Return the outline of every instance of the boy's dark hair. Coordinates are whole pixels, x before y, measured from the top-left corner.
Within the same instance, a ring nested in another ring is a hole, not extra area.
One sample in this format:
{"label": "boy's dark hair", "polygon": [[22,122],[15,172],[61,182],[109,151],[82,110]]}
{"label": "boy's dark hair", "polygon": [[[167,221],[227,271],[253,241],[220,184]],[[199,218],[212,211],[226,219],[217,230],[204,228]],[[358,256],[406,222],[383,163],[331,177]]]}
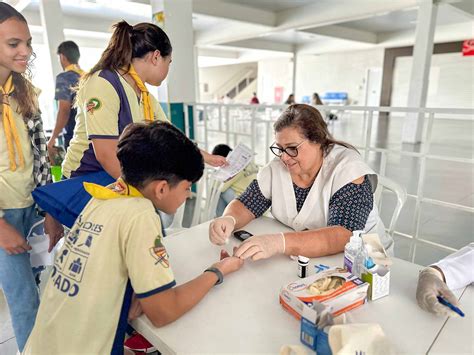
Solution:
{"label": "boy's dark hair", "polygon": [[199,180],[203,173],[204,165],[202,156],[197,146],[178,129],[166,122],[155,121],[151,123],[133,123],[126,128],[119,139],[117,152],[117,156],[120,163],[122,176],[127,183],[139,188],[143,187],[150,182],[156,180],[166,180],[172,187],[184,180],[195,182]]}
{"label": "boy's dark hair", "polygon": [[228,145],[224,144],[218,144],[213,148],[212,153],[214,155],[219,155],[224,157],[228,157],[227,156],[232,150]]}
{"label": "boy's dark hair", "polygon": [[80,56],[80,53],[78,45],[75,42],[71,41],[64,41],[58,46],[57,50],[57,54],[63,54],[66,58],[71,64],[77,64],[79,60]]}

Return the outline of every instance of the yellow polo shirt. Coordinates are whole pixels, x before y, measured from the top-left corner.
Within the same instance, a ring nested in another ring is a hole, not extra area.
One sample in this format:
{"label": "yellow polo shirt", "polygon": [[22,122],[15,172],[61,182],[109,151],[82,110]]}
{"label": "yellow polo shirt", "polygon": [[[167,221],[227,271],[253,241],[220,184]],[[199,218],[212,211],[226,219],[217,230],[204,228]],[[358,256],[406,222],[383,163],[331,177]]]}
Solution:
{"label": "yellow polo shirt", "polygon": [[15,171],[10,171],[10,160],[8,154],[5,132],[2,118],[2,107],[0,104],[0,198],[0,209],[23,208],[31,206],[34,202],[31,193],[35,186],[33,174],[33,153],[27,127],[21,114],[17,112],[18,108],[17,102],[14,98],[10,97],[9,102],[11,106],[14,120],[17,129],[24,158],[24,166],[20,167],[19,160],[15,145],[15,156],[17,167]]}
{"label": "yellow polo shirt", "polygon": [[[120,99],[115,89],[109,81],[100,76],[100,71],[93,74],[87,81],[79,91],[77,95],[77,104],[76,126],[74,130],[74,135],[72,139],[62,166],[63,175],[68,178],[75,174],[82,175],[88,172],[97,171],[97,167],[101,165],[96,161],[92,146],[91,139],[95,138],[112,139],[117,139],[119,135],[119,127],[118,125],[120,105]],[[145,120],[142,100],[138,98],[133,88],[119,75],[120,82],[124,88],[132,116],[133,122],[144,122]],[[156,120],[169,121],[157,100],[151,94],[150,96],[153,107],[154,115]]]}
{"label": "yellow polo shirt", "polygon": [[175,281],[162,240],[160,219],[149,199],[136,197],[105,200],[92,198],[76,221],[73,227],[65,238],[65,244],[56,257],[52,273],[43,295],[35,324],[24,350],[24,354],[111,354],[115,338],[119,340],[114,348],[123,350],[123,334],[116,336],[126,324],[129,309],[122,309],[130,290],[129,280],[137,297],[147,297],[175,286]]}

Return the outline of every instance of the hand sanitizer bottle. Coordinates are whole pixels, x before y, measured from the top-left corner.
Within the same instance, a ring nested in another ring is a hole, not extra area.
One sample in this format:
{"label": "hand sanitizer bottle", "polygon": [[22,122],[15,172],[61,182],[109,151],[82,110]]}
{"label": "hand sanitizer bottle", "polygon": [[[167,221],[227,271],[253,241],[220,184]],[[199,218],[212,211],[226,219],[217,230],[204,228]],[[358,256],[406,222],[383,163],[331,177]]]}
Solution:
{"label": "hand sanitizer bottle", "polygon": [[350,272],[354,275],[353,267],[356,257],[360,250],[362,246],[362,240],[360,236],[364,231],[353,231],[353,235],[350,238],[349,242],[346,244],[344,252],[344,267]]}

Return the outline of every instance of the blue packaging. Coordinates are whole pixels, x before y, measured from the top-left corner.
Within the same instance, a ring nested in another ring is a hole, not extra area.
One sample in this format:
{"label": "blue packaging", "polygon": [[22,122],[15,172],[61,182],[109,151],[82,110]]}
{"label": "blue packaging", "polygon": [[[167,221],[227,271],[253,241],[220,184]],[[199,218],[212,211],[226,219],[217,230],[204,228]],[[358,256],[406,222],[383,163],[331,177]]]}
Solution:
{"label": "blue packaging", "polygon": [[300,341],[305,345],[316,352],[319,355],[332,355],[331,349],[330,349],[328,341],[328,334],[322,330],[317,328],[314,323],[307,319],[303,317],[301,319]]}

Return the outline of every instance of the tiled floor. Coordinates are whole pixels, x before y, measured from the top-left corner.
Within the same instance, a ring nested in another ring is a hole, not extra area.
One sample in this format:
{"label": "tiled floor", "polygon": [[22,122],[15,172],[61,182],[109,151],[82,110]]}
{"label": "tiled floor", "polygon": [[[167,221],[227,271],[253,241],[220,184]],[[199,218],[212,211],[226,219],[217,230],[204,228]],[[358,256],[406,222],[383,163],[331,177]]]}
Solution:
{"label": "tiled floor", "polygon": [[[469,207],[474,207],[474,169],[473,165],[435,160],[428,160],[427,165],[426,176],[423,187],[424,195],[431,198],[459,204]],[[454,248],[459,248],[474,240],[474,219],[472,213],[426,203],[422,205],[420,228],[420,236],[430,241],[447,245]],[[433,131],[433,143],[430,150],[432,154],[473,159],[474,126],[472,121],[462,121],[442,120],[435,123]],[[422,145],[405,145],[400,142],[402,119],[374,119],[373,144],[381,148],[400,149],[416,152],[423,148]],[[416,194],[419,169],[419,163],[417,159],[395,155],[388,155],[386,175],[404,186],[410,194]],[[364,122],[355,114],[331,123],[331,129],[335,137],[359,146],[363,145],[362,127]],[[17,350],[3,294],[0,294],[0,355],[15,355]],[[424,244],[416,244],[415,263],[427,265],[445,256],[449,252]],[[409,198],[401,213],[396,230],[408,234],[414,234],[415,199]],[[413,246],[411,240],[401,237],[396,237],[395,256],[411,261]],[[385,195],[381,212],[382,218],[387,225],[390,217],[390,208],[394,203],[393,196]],[[193,204],[191,200],[186,209],[184,225],[189,224]],[[380,157],[373,155],[369,161],[374,168],[378,169]],[[220,143],[211,140],[211,144]]]}

